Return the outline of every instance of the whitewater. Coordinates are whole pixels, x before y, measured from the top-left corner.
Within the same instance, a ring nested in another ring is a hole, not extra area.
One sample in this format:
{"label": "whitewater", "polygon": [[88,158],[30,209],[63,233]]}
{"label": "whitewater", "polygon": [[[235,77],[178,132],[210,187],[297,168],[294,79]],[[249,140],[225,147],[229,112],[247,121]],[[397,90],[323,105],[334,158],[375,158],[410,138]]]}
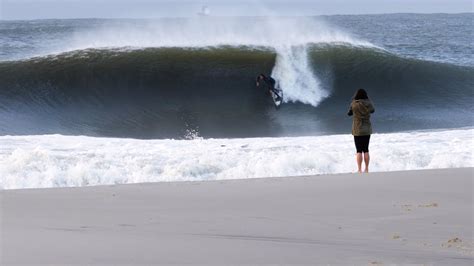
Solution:
{"label": "whitewater", "polygon": [[[74,187],[152,182],[224,180],[234,179],[348,173],[355,169],[353,139],[351,135],[339,135],[308,137],[226,139],[204,139],[196,137],[190,140],[145,140],[52,135],[42,136],[0,136],[0,188],[5,189],[62,187]],[[427,131],[384,134],[373,134],[371,141],[371,171],[388,171],[469,167],[474,167],[473,147],[474,143],[474,129],[457,129],[431,132]]]}

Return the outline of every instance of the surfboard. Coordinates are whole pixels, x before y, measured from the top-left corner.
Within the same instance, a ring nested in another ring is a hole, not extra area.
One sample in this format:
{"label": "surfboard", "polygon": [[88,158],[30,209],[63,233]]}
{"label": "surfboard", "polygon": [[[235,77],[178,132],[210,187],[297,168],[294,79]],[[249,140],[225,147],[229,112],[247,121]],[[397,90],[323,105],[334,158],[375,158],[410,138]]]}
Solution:
{"label": "surfboard", "polygon": [[279,89],[274,89],[277,91],[277,95],[275,92],[271,91],[270,91],[272,98],[273,101],[276,107],[279,107],[283,101],[283,91]]}

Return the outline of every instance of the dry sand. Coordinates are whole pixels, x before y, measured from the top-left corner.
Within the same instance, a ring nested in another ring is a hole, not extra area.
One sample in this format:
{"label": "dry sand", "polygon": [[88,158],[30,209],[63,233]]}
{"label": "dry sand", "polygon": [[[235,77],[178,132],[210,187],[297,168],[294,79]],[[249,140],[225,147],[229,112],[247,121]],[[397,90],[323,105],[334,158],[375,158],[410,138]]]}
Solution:
{"label": "dry sand", "polygon": [[473,265],[473,168],[362,174],[349,174],[285,178],[254,179],[226,181],[141,184],[78,188],[16,190],[0,191],[1,208],[0,265],[21,264],[169,264],[174,263],[225,264],[260,264],[267,263],[290,264],[304,263],[313,264],[398,264]]}

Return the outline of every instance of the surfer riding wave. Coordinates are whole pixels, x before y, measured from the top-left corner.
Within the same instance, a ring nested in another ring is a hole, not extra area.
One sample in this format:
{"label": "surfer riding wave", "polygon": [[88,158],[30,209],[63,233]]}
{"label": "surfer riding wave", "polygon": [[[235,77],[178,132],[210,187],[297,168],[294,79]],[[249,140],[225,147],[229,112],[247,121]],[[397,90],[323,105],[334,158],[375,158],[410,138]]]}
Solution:
{"label": "surfer riding wave", "polygon": [[282,99],[281,92],[277,89],[275,87],[276,82],[272,77],[264,75],[265,74],[261,74],[257,76],[256,81],[256,86],[259,87],[261,82],[264,82],[266,86],[268,95],[269,94],[272,95],[272,93],[276,96],[275,101],[276,102],[280,102]]}

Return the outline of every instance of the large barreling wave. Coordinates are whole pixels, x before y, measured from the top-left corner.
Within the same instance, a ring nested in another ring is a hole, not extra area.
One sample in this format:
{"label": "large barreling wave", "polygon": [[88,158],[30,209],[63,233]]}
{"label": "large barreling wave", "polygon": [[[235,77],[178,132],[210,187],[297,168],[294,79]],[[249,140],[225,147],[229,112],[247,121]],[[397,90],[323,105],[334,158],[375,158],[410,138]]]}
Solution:
{"label": "large barreling wave", "polygon": [[[349,101],[355,89],[362,87],[368,90],[378,109],[384,110],[376,119],[380,131],[442,127],[472,126],[474,71],[472,67],[412,59],[400,56],[313,19],[255,19],[247,21],[204,19],[128,23],[123,25],[119,22],[79,31],[60,49],[48,55],[0,62],[0,134],[34,134],[57,133],[61,134],[147,138],[182,138],[195,134],[207,137],[237,137],[321,134],[343,132],[347,126],[344,116]],[[277,111],[262,88],[255,88],[255,76],[260,73],[271,74],[284,92],[286,102]]]}

